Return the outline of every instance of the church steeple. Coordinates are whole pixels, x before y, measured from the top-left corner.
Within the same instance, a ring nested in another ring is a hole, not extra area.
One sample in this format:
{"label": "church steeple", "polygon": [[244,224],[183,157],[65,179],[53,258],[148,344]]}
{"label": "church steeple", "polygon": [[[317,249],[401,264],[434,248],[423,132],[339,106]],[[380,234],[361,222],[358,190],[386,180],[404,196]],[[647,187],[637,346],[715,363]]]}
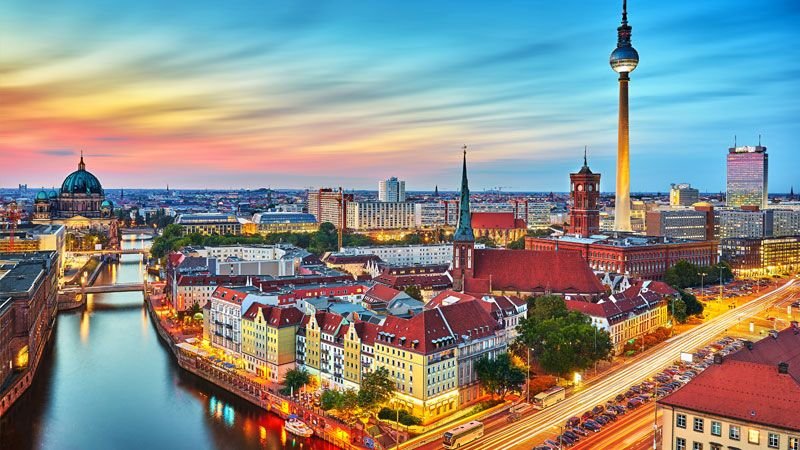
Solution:
{"label": "church steeple", "polygon": [[468,184],[466,162],[466,144],[463,147],[463,159],[462,174],[458,221],[456,230],[454,234],[454,241],[466,242],[470,242],[474,241],[474,236],[471,224],[471,217],[469,199],[470,194]]}
{"label": "church steeple", "polygon": [[85,170],[85,164],[83,158],[83,151],[81,151],[80,161],[78,166],[78,170],[83,171]]}

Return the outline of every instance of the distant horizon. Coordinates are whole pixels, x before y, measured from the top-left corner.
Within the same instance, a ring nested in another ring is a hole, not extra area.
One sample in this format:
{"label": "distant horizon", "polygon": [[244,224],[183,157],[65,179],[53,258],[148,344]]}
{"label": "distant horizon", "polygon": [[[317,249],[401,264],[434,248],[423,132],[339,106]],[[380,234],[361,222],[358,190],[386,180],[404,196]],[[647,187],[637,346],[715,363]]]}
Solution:
{"label": "distant horizon", "polygon": [[[393,174],[417,187],[458,186],[461,146],[467,144],[471,185],[522,191],[554,191],[568,188],[568,173],[579,169],[587,144],[591,169],[603,174],[602,185],[614,187],[617,132],[618,81],[607,60],[616,43],[622,2],[548,1],[492,4],[413,0],[388,6],[380,3],[258,2],[221,5],[211,2],[118,1],[111,7],[98,2],[66,2],[41,7],[34,2],[11,0],[0,3],[0,99],[0,183],[53,186],[74,169],[83,150],[87,166],[103,183],[116,186],[179,185],[185,188],[280,185],[296,188],[318,185],[370,188]],[[726,150],[734,144],[756,145],[759,134],[770,155],[770,186],[786,192],[797,180],[800,105],[794,94],[800,90],[800,58],[794,58],[800,12],[796,2],[731,0],[724,3],[677,0],[668,3],[633,1],[628,4],[628,17],[640,62],[630,81],[631,190],[656,192],[674,182],[688,182],[706,192],[724,190]]]}

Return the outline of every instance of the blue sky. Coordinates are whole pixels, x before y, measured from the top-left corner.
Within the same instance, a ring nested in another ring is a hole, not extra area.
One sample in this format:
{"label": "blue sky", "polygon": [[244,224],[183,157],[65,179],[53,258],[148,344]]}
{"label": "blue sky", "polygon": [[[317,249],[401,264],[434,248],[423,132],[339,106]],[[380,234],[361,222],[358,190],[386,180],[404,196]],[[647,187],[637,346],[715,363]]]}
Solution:
{"label": "blue sky", "polygon": [[[82,148],[88,165],[107,187],[271,187],[342,186],[349,188],[375,188],[379,179],[394,175],[407,180],[407,189],[458,188],[460,145],[470,145],[470,180],[475,190],[499,186],[507,190],[567,191],[569,171],[579,168],[584,145],[589,145],[590,166],[603,174],[602,190],[613,190],[618,85],[607,59],[615,44],[621,1],[409,1],[173,2],[151,1],[7,1],[0,5],[0,166],[11,168],[0,175],[0,185],[53,185],[71,171]],[[629,1],[629,18],[641,62],[631,77],[632,191],[665,191],[671,182],[689,182],[705,191],[724,190],[724,155],[737,134],[739,144],[755,145],[760,133],[770,155],[770,191],[786,192],[793,183],[797,188],[800,80],[800,3],[793,1]]]}

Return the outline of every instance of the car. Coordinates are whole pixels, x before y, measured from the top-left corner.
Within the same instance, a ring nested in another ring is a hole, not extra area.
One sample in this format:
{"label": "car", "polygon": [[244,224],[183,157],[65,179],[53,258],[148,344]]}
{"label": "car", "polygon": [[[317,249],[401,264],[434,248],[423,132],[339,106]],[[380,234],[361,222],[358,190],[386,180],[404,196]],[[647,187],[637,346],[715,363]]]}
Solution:
{"label": "car", "polygon": [[636,398],[632,398],[628,400],[627,405],[627,409],[631,410],[636,408],[642,405],[643,403],[640,399]]}
{"label": "car", "polygon": [[550,439],[544,441],[544,444],[549,446],[550,448],[555,449],[560,449],[560,447],[558,443]]}
{"label": "car", "polygon": [[602,405],[597,405],[592,409],[592,413],[593,415],[597,415],[603,413],[605,409]]}
{"label": "car", "polygon": [[625,396],[624,394],[620,394],[616,396],[614,400],[619,403],[620,402],[624,401],[626,397]]}
{"label": "car", "polygon": [[611,421],[605,417],[606,416],[601,415],[596,417],[592,420],[595,420],[598,424],[603,425],[605,425]]}
{"label": "car", "polygon": [[581,436],[580,436],[576,433],[570,430],[565,430],[562,434],[565,436],[570,438],[574,441],[579,441]]}
{"label": "car", "polygon": [[592,412],[590,411],[586,411],[581,417],[581,421],[585,421],[592,418],[593,416]]}
{"label": "car", "polygon": [[642,390],[640,386],[636,385],[632,386],[628,389],[638,394],[642,391],[640,390]]}
{"label": "car", "polygon": [[627,391],[625,394],[626,399],[627,398],[631,398],[636,396],[637,394],[637,393],[631,390]]}
{"label": "car", "polygon": [[599,416],[605,419],[609,422],[617,420],[616,419],[616,415],[606,413]]}
{"label": "car", "polygon": [[600,431],[602,427],[600,424],[591,419],[586,421],[581,425],[583,428],[596,433]]}
{"label": "car", "polygon": [[551,447],[547,445],[540,445],[533,447],[533,449],[531,450],[553,450],[553,447]]}
{"label": "car", "polygon": [[579,435],[584,437],[589,435],[589,434],[586,430],[579,426],[574,426],[576,427],[573,427],[569,430]]}
{"label": "car", "polygon": [[614,405],[613,409],[616,411],[618,415],[624,415],[626,411],[625,408],[620,405]]}
{"label": "car", "polygon": [[566,446],[570,446],[574,445],[576,441],[568,436],[564,434],[560,434],[555,440],[558,442],[560,442],[566,445]]}
{"label": "car", "polygon": [[572,417],[571,417],[566,421],[566,425],[569,427],[574,427],[578,425],[581,421],[581,420],[579,417],[575,416]]}

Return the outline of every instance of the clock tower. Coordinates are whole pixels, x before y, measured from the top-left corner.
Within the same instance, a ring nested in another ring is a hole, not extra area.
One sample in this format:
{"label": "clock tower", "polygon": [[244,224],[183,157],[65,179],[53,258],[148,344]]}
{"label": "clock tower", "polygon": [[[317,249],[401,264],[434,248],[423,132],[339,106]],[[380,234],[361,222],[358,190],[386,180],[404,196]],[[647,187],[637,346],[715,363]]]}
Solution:
{"label": "clock tower", "polygon": [[576,173],[570,173],[572,207],[570,213],[570,220],[569,233],[578,235],[582,237],[587,237],[599,233],[600,229],[599,224],[599,211],[598,204],[599,194],[600,174],[592,172],[588,166],[586,151],[585,149],[583,167]]}

